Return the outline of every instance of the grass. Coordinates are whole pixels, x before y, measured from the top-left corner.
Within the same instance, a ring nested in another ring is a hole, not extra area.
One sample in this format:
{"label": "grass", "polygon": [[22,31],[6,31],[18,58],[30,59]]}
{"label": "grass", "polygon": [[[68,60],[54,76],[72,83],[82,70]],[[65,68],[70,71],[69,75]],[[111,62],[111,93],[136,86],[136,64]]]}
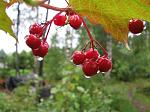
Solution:
{"label": "grass", "polygon": [[[89,84],[91,85],[93,83],[99,85],[94,85],[97,86],[101,89],[96,89],[106,93],[103,94],[109,95],[111,96],[107,96],[109,100],[109,98],[116,99],[112,101],[114,102],[112,104],[111,102],[111,107],[118,112],[139,112],[139,108],[136,106],[134,104],[131,100],[131,99],[140,102],[140,104],[145,105],[146,111],[144,112],[150,112],[150,96],[144,94],[143,90],[142,92],[141,90],[146,87],[150,87],[150,79],[138,79],[132,82],[122,82],[111,79],[104,79],[99,82],[94,82],[91,80],[92,83]],[[17,103],[18,102],[14,99],[19,99],[23,97],[25,95],[26,97],[26,99],[22,98],[25,100],[20,99],[23,101],[27,100],[27,101],[31,102],[29,104],[34,107],[35,106],[32,102],[32,101],[34,98],[32,100],[32,97],[25,94],[26,93],[27,89],[23,88],[23,87],[19,89],[18,87],[17,91],[18,89],[17,93],[13,94],[11,94],[12,96],[12,98],[8,100],[4,99],[3,100],[3,96],[0,96],[1,101],[0,106],[4,106],[3,105],[4,100],[7,103],[12,103],[8,101],[11,101]],[[131,98],[130,100],[129,92],[132,92]],[[58,84],[62,87],[65,88],[64,86],[61,86],[62,82],[61,82]],[[71,82],[71,84],[77,83],[76,80],[75,82]],[[56,84],[56,82],[51,83],[54,84]],[[25,106],[29,107],[31,106],[27,105]],[[18,108],[16,103],[16,109],[17,108]],[[55,103],[57,103],[61,100],[57,100],[59,101]],[[69,91],[68,92],[66,91],[65,93],[68,93]],[[94,88],[91,90],[95,90]],[[26,91],[22,91],[25,89]],[[8,97],[7,95],[4,97]],[[67,79],[70,80],[70,78]],[[90,91],[89,95],[91,93]],[[88,80],[87,82],[89,82]],[[64,89],[66,90],[68,89]],[[21,95],[20,93],[21,91]],[[77,95],[76,97],[78,97]],[[11,106],[10,104],[9,106]],[[71,92],[70,93],[71,95]],[[20,103],[21,105],[21,102]]]}

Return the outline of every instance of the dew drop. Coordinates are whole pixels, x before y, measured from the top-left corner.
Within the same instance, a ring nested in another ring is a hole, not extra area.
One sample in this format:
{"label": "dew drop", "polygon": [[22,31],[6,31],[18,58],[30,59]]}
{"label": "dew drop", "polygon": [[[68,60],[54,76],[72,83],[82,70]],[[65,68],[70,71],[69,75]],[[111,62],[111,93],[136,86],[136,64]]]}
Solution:
{"label": "dew drop", "polygon": [[101,72],[99,71],[98,69],[97,74]]}
{"label": "dew drop", "polygon": [[137,33],[139,34],[134,34],[134,35],[138,36],[142,34],[143,33]]}
{"label": "dew drop", "polygon": [[144,26],[144,30],[148,27]]}
{"label": "dew drop", "polygon": [[128,21],[130,22],[134,21],[132,20],[132,19]]}
{"label": "dew drop", "polygon": [[84,78],[90,79],[92,77],[84,75],[86,77]]}
{"label": "dew drop", "polygon": [[102,72],[100,73],[105,74],[107,72]]}
{"label": "dew drop", "polygon": [[72,58],[70,61],[71,62],[73,62]]}
{"label": "dew drop", "polygon": [[38,57],[38,61],[42,61],[44,59],[42,57]]}
{"label": "dew drop", "polygon": [[81,65],[77,65],[73,64],[76,65],[74,66],[81,67]]}

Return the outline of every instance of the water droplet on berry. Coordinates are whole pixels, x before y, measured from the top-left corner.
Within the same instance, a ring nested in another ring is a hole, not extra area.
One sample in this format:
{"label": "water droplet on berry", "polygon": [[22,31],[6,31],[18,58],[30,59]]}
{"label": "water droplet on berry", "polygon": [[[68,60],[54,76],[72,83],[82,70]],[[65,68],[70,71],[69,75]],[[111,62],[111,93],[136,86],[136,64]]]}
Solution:
{"label": "water droplet on berry", "polygon": [[97,74],[101,72],[99,71],[98,69]]}
{"label": "water droplet on berry", "polygon": [[84,75],[86,77],[84,78],[90,79],[92,77]]}
{"label": "water droplet on berry", "polygon": [[73,64],[76,65],[74,66],[81,67],[81,65],[77,65]]}
{"label": "water droplet on berry", "polygon": [[75,29],[79,29],[82,23],[82,20],[79,15],[75,14],[74,14],[70,16],[69,19],[69,23],[71,27]]}
{"label": "water droplet on berry", "polygon": [[71,62],[73,62],[72,58],[70,61]]}
{"label": "water droplet on berry", "polygon": [[145,31],[146,27],[146,25],[144,28]]}
{"label": "water droplet on berry", "polygon": [[142,34],[143,33],[137,33],[139,34],[134,34],[134,35],[138,36]]}
{"label": "water droplet on berry", "polygon": [[42,61],[44,59],[42,57],[38,57],[38,61]]}
{"label": "water droplet on berry", "polygon": [[105,74],[107,72],[102,72],[100,73]]}

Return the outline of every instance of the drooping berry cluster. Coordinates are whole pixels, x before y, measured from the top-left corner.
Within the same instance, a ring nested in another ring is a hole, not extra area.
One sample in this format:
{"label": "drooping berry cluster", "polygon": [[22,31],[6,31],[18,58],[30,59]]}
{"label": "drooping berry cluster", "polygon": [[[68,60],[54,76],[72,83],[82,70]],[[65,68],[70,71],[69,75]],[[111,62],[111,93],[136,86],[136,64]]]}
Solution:
{"label": "drooping berry cluster", "polygon": [[112,62],[111,61],[108,57],[108,53],[105,51],[104,50],[105,54],[102,56],[100,56],[100,54],[97,49],[89,48],[89,49],[84,52],[85,51],[75,51],[72,56],[73,63],[76,65],[82,65],[82,69],[85,75],[86,76],[90,77],[95,75],[99,72],[109,72],[107,71],[111,70],[112,66]]}
{"label": "drooping berry cluster", "polygon": [[43,39],[41,38],[43,34],[44,30],[44,29],[40,24],[36,23],[32,25],[31,25],[29,29],[29,33],[31,33],[27,36],[26,37],[26,44],[31,48],[33,53],[35,56],[44,57],[48,52],[49,45],[48,44],[45,40],[43,37]]}
{"label": "drooping berry cluster", "polygon": [[[43,26],[37,23],[34,24],[29,27],[29,32],[30,34],[26,36],[26,43],[32,50],[33,55],[41,57],[44,57],[48,52],[48,50],[49,46],[47,42],[47,37],[52,23],[53,21],[55,25],[59,26],[63,26],[69,24],[72,28],[77,29],[79,29],[82,23],[82,21],[78,14],[73,13],[72,15],[68,14],[70,15],[65,14],[61,14],[61,12],[57,14],[53,17],[53,19],[51,20],[46,22]],[[48,29],[47,33],[45,38],[44,36],[44,31],[45,33],[48,27]]]}
{"label": "drooping berry cluster", "polygon": [[[112,67],[112,63],[110,59],[108,58],[108,54],[104,48],[98,43],[98,44],[102,49],[105,55],[101,56],[97,49],[95,49],[95,42],[97,45],[97,42],[93,37],[85,22],[82,17],[81,17],[75,12],[73,10],[70,6],[68,2],[68,7],[66,8],[59,8],[51,6],[47,4],[40,4],[41,6],[46,8],[49,9],[53,9],[57,11],[59,10],[60,12],[53,17],[53,19],[44,23],[43,26],[37,23],[33,24],[29,29],[29,33],[31,33],[27,36],[26,37],[26,44],[31,48],[33,53],[35,56],[44,57],[48,52],[49,44],[48,46],[47,40],[48,34],[52,23],[53,21],[55,25],[59,26],[63,26],[69,24],[72,28],[77,29],[79,29],[82,23],[85,28],[88,34],[90,41],[90,47],[88,50],[76,51],[73,53],[72,58],[74,64],[77,65],[82,65],[82,69],[85,75],[89,77],[96,75],[99,72],[108,72]],[[144,24],[142,20],[137,19],[133,19],[129,21],[128,27],[129,31],[134,34],[136,34],[141,33],[144,29]],[[30,5],[35,5],[39,4],[36,0],[36,3],[30,3]],[[62,14],[62,12],[65,12],[65,14]],[[39,3],[46,2],[44,1],[43,1]],[[46,31],[46,35],[44,34]]]}
{"label": "drooping berry cluster", "polygon": [[[77,13],[73,12],[66,12],[66,14],[62,14],[62,12],[60,12],[54,16],[52,20],[48,21],[45,23],[41,25],[37,23],[34,24],[30,26],[29,31],[30,35],[26,36],[26,44],[32,49],[33,55],[41,57],[44,57],[48,52],[49,44],[48,46],[47,39],[49,31],[53,21],[55,25],[59,26],[63,26],[69,24],[72,28],[77,29],[79,29],[82,23],[88,34],[90,41],[89,40],[90,45],[91,45],[89,49],[85,51],[86,48],[85,47],[83,51],[75,51],[72,56],[73,63],[76,65],[82,65],[82,69],[85,75],[89,77],[96,75],[99,72],[109,72],[107,71],[111,70],[112,64],[111,60],[108,58],[108,54],[104,48],[98,43],[98,44],[102,49],[104,53],[104,56],[100,56],[100,55],[97,49],[94,48],[94,47],[97,42],[93,37],[85,22],[83,18],[78,15]],[[46,31],[46,37],[45,34],[44,34]]]}

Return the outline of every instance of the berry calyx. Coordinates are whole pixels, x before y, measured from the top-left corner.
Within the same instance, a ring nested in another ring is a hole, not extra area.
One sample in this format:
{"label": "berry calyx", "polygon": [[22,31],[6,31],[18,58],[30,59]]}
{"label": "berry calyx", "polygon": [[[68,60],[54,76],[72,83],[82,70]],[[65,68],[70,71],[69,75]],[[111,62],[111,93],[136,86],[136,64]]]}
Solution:
{"label": "berry calyx", "polygon": [[54,20],[54,24],[58,26],[64,26],[66,23],[67,17],[64,15],[59,14],[59,15],[56,16]]}
{"label": "berry calyx", "polygon": [[36,23],[35,23],[29,27],[29,33],[37,36],[37,37],[41,37],[43,34],[43,28],[40,24]]}
{"label": "berry calyx", "polygon": [[81,64],[85,61],[86,57],[85,54],[81,51],[75,51],[72,56],[73,63],[76,65],[80,65]]}
{"label": "berry calyx", "polygon": [[104,57],[100,57],[97,62],[98,64],[98,65],[100,72],[107,72],[112,68],[112,64],[111,59],[110,61],[107,57],[103,56]]}
{"label": "berry calyx", "polygon": [[37,49],[41,44],[41,43],[40,39],[35,36],[36,35],[31,34],[27,36],[26,39],[26,44],[32,49]]}
{"label": "berry calyx", "polygon": [[75,29],[79,29],[82,23],[82,19],[78,16],[80,15],[74,14],[70,16],[69,19],[69,23],[71,27]]}
{"label": "berry calyx", "polygon": [[133,34],[137,34],[142,32],[144,29],[144,24],[142,20],[137,19],[133,19],[129,21],[129,26],[128,24],[129,31],[133,33]]}
{"label": "berry calyx", "polygon": [[33,55],[41,57],[44,57],[48,52],[49,45],[48,44],[46,41],[42,41],[40,46],[38,46],[40,47],[36,49],[32,49],[32,51]]}
{"label": "berry calyx", "polygon": [[98,51],[95,49],[91,48],[89,49],[85,52],[85,54],[87,59],[96,59],[94,60],[98,59],[99,55],[100,55]]}
{"label": "berry calyx", "polygon": [[83,71],[86,76],[93,76],[97,74],[98,70],[98,66],[97,62],[93,60],[88,59],[83,63],[82,68]]}

